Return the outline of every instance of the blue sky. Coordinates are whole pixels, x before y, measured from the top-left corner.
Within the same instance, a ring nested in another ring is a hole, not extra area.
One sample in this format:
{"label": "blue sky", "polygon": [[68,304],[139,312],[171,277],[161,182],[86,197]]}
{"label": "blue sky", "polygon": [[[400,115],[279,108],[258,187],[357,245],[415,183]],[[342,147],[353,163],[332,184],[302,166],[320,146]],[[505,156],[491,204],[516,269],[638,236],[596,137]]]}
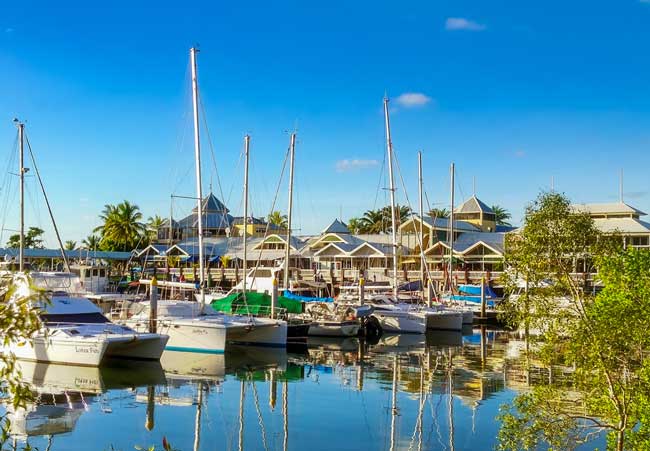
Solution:
{"label": "blue sky", "polygon": [[[242,165],[239,161],[244,133],[251,133],[251,201],[254,215],[268,214],[289,139],[287,132],[297,127],[296,190],[296,225],[299,234],[317,232],[342,213],[344,220],[385,204],[387,196],[381,176],[385,150],[381,103],[385,91],[391,98],[393,141],[411,202],[417,199],[416,151],[424,151],[426,191],[432,205],[448,205],[448,166],[453,160],[457,167],[457,198],[461,200],[472,194],[472,178],[476,178],[477,193],[486,203],[503,205],[520,221],[525,204],[555,179],[555,186],[577,202],[616,200],[619,170],[624,169],[626,200],[649,212],[650,122],[650,4],[647,0],[523,2],[519,1],[285,2],[127,2],[118,0],[94,7],[93,2],[8,2],[0,14],[0,165],[4,171],[15,139],[14,117],[24,118],[64,239],[82,240],[96,224],[102,205],[128,199],[140,205],[145,216],[170,214],[170,194],[194,195],[188,49],[199,43],[199,81],[224,196],[234,214],[241,214]],[[34,178],[28,180],[27,221],[47,229],[49,246],[55,242]],[[204,140],[204,186],[218,186],[208,143]],[[9,196],[10,206],[3,212],[6,229],[18,227],[15,189]],[[191,201],[176,201],[173,208],[178,216],[189,212]],[[278,208],[286,210],[286,182],[281,188]],[[404,202],[404,191],[399,185],[398,196]]]}

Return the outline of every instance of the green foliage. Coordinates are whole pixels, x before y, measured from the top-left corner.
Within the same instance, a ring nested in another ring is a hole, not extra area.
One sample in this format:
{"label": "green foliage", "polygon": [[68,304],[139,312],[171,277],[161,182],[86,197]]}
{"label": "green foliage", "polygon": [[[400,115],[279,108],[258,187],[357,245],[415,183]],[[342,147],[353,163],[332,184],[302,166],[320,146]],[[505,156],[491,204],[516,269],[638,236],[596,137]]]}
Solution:
{"label": "green foliage", "polygon": [[[41,324],[37,309],[32,306],[34,302],[43,300],[40,292],[25,290],[29,285],[29,280],[27,276],[22,274],[0,276],[0,341],[3,346],[7,346],[13,343],[26,344],[41,330]],[[29,387],[21,383],[19,367],[17,367],[15,358],[12,354],[2,353],[0,357],[0,380],[4,381],[0,386],[0,395],[6,398],[14,409],[23,408],[32,397]],[[4,450],[5,445],[9,439],[9,421],[6,417],[0,417],[0,450]]]}
{"label": "green foliage", "polygon": [[75,250],[77,246],[77,242],[72,240],[69,240],[64,243],[64,249],[67,250]]}
{"label": "green foliage", "polygon": [[269,214],[267,219],[269,223],[278,227],[287,229],[288,224],[288,220],[287,215],[283,215],[280,211],[273,211],[273,212]]}
{"label": "green foliage", "polygon": [[163,227],[164,223],[164,219],[158,215],[153,216],[148,218],[146,227],[148,235],[150,241],[158,239],[158,234],[159,230]]}
{"label": "green foliage", "polygon": [[353,217],[355,218],[350,218],[348,221],[348,228],[352,234],[360,234],[362,229],[362,223],[360,218],[359,218]]}
{"label": "green foliage", "polygon": [[137,247],[146,245],[148,241],[146,226],[141,221],[143,217],[138,206],[125,200],[121,203],[116,205],[107,204],[99,218],[104,222],[93,231],[99,233],[101,237],[100,246],[102,250],[111,251],[131,251]]}
{"label": "green foliage", "polygon": [[[512,406],[501,412],[500,450],[537,449],[542,442],[554,449],[572,449],[576,444],[589,442],[599,433],[607,433],[607,449],[649,449],[650,431],[648,427],[650,400],[650,337],[647,332],[650,327],[650,252],[646,250],[622,249],[620,237],[600,235],[589,216],[573,211],[566,196],[554,193],[544,193],[528,208],[523,230],[509,237],[507,243],[507,262],[512,270],[506,280],[509,291],[513,291],[519,280],[526,280],[528,289],[519,295],[510,296],[505,306],[511,318],[523,324],[526,330],[538,330],[540,340],[528,347],[528,357],[550,368],[560,364],[570,375],[570,384],[565,390],[554,387],[533,387],[531,392],[517,397]],[[596,297],[585,292],[582,282],[572,274],[578,270],[596,271],[604,287]]]}
{"label": "green foliage", "polygon": [[[29,227],[28,231],[25,233],[24,240],[24,248],[31,248],[42,249],[44,248],[42,236],[44,234],[44,230],[37,227]],[[7,248],[18,248],[20,244],[20,234],[15,234],[10,236],[9,240],[7,243]]]}
{"label": "green foliage", "polygon": [[100,248],[100,246],[101,238],[95,234],[91,234],[82,241],[82,245],[84,249],[91,250],[96,250]]}
{"label": "green foliage", "polygon": [[511,223],[509,221],[511,218],[511,213],[504,208],[498,205],[493,205],[491,208],[495,214],[496,219],[495,217],[497,225],[511,226]]}
{"label": "green foliage", "polygon": [[450,216],[450,212],[448,209],[444,208],[433,208],[429,210],[428,215],[432,218],[447,218]]}
{"label": "green foliage", "polygon": [[[358,219],[355,225],[358,231],[352,233],[369,234],[389,233],[392,228],[392,214],[390,205],[378,210],[367,210],[362,217]],[[406,221],[411,213],[410,207],[405,206],[396,206],[396,212],[397,226]]]}

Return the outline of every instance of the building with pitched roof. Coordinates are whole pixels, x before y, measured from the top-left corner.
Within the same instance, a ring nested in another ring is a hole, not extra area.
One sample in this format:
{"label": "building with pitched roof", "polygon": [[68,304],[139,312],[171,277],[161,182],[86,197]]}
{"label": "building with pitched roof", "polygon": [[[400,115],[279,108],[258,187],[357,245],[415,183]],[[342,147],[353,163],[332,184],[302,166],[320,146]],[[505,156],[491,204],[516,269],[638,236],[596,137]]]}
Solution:
{"label": "building with pitched roof", "polygon": [[622,202],[602,203],[574,204],[572,206],[575,211],[586,213],[593,219],[596,226],[600,231],[606,234],[620,234],[623,238],[625,246],[631,246],[639,248],[650,248],[650,223],[641,220],[640,216],[646,216],[646,213],[621,201]]}
{"label": "building with pitched roof", "polygon": [[475,225],[485,232],[495,232],[497,227],[496,220],[496,215],[492,208],[483,202],[474,195],[472,196],[455,209],[454,214],[455,220],[466,222]]}

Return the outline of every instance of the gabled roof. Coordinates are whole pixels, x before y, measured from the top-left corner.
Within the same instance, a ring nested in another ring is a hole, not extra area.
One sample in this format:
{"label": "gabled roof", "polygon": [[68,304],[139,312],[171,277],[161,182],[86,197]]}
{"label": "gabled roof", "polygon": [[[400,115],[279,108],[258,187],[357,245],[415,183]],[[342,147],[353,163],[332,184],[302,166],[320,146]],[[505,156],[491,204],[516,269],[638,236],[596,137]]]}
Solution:
{"label": "gabled roof", "polygon": [[169,246],[162,244],[151,244],[136,254],[138,258],[145,255],[158,255],[162,254],[166,251]]}
{"label": "gabled roof", "polygon": [[[202,209],[204,213],[217,212],[228,213],[229,211],[225,205],[211,192],[211,193],[206,196],[202,201]],[[197,213],[197,207],[193,207],[192,212]]]}
{"label": "gabled roof", "polygon": [[606,219],[604,218],[600,219],[598,218],[594,219],[594,224],[601,232],[610,233],[618,232],[624,234],[632,234],[636,233],[641,234],[650,234],[650,224],[644,221],[629,217],[625,218],[610,218]]}
{"label": "gabled roof", "polygon": [[[203,219],[203,227],[210,229],[224,229],[231,226],[233,218],[228,214],[224,212],[204,212]],[[194,212],[178,222],[179,227],[185,229],[196,229],[198,226],[197,212]]]}
{"label": "gabled roof", "polygon": [[330,233],[343,234],[350,234],[350,231],[346,224],[339,220],[340,219],[335,219],[332,223],[321,232],[322,235]]}
{"label": "gabled roof", "polygon": [[[449,219],[447,218],[436,217],[435,220],[431,216],[425,215],[424,218],[424,223],[430,227],[440,230],[449,230]],[[464,221],[460,221],[454,220],[454,227],[455,231],[459,232],[464,231],[480,231],[481,229],[477,226],[468,222]],[[417,215],[413,215],[412,218],[402,224],[403,226],[412,220],[420,221],[420,217]]]}
{"label": "gabled roof", "polygon": [[454,210],[456,214],[457,213],[483,213],[494,214],[494,211],[487,205],[479,199],[474,195],[473,195]]}
{"label": "gabled roof", "polygon": [[609,203],[595,203],[575,204],[571,205],[574,209],[580,212],[585,212],[589,214],[636,214],[642,216],[646,215],[646,213],[631,206],[623,202],[613,202]]}
{"label": "gabled roof", "polygon": [[466,233],[462,233],[454,242],[453,248],[455,252],[463,253],[472,248],[477,244],[482,242],[488,247],[500,254],[504,254],[504,246],[505,234],[503,233],[489,232],[470,232]]}
{"label": "gabled roof", "polygon": [[[279,234],[274,233],[267,236],[262,239],[258,239],[258,241],[251,247],[257,249],[264,243],[268,241],[272,238],[275,242],[279,241],[286,244],[286,236]],[[305,247],[306,243],[299,238],[291,235],[290,243],[290,247],[298,251],[299,251]]]}

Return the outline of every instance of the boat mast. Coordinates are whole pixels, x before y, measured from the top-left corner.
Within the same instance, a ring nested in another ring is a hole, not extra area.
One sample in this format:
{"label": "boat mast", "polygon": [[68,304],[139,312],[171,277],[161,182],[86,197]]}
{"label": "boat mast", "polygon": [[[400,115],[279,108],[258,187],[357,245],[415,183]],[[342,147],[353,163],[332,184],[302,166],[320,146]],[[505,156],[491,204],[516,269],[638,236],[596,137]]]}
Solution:
{"label": "boat mast", "polygon": [[289,183],[288,215],[287,226],[287,230],[285,252],[284,288],[284,290],[289,290],[290,253],[291,247],[291,237],[292,217],[293,195],[294,165],[296,132],[291,134],[290,143],[290,160]]}
{"label": "boat mast", "polygon": [[14,120],[17,124],[19,137],[19,167],[20,189],[20,222],[19,241],[20,239],[19,248],[19,271],[24,271],[24,240],[25,236],[24,229],[24,176],[25,172],[24,163],[24,123]]}
{"label": "boat mast", "polygon": [[449,263],[449,283],[450,291],[454,290],[453,289],[453,256],[454,234],[454,216],[455,176],[455,164],[451,162],[450,173],[450,201],[449,232],[449,238],[448,240],[450,249],[449,250],[450,254]]}
{"label": "boat mast", "polygon": [[422,297],[424,300],[425,290],[425,280],[426,262],[424,248],[424,238],[423,227],[424,223],[423,200],[423,181],[422,158],[422,153],[420,150],[418,153],[418,166],[419,188],[419,208],[420,222],[419,239],[420,243],[421,271]]}
{"label": "boat mast", "polygon": [[248,193],[249,183],[249,151],[250,137],[247,133],[244,138],[245,148],[245,158],[244,191],[244,224],[243,247],[243,274],[242,285],[244,301],[246,300],[247,264],[247,237],[248,215],[248,203],[249,197]]}
{"label": "boat mast", "polygon": [[396,302],[398,297],[397,274],[397,261],[398,263],[397,252],[398,248],[396,232],[397,225],[395,199],[395,192],[393,172],[393,153],[391,136],[390,131],[390,124],[388,106],[389,99],[385,96],[384,101],[384,108],[386,135],[387,151],[390,185],[389,189],[390,193],[391,209],[391,226],[393,253],[392,251],[393,267],[393,294]]}
{"label": "boat mast", "polygon": [[194,145],[195,155],[196,177],[197,207],[198,231],[199,261],[199,271],[200,269],[199,284],[201,305],[201,309],[203,309],[205,302],[204,271],[203,225],[202,186],[201,169],[200,146],[198,104],[198,82],[197,73],[196,54],[198,51],[194,46],[190,50],[192,81],[193,120],[194,124]]}

